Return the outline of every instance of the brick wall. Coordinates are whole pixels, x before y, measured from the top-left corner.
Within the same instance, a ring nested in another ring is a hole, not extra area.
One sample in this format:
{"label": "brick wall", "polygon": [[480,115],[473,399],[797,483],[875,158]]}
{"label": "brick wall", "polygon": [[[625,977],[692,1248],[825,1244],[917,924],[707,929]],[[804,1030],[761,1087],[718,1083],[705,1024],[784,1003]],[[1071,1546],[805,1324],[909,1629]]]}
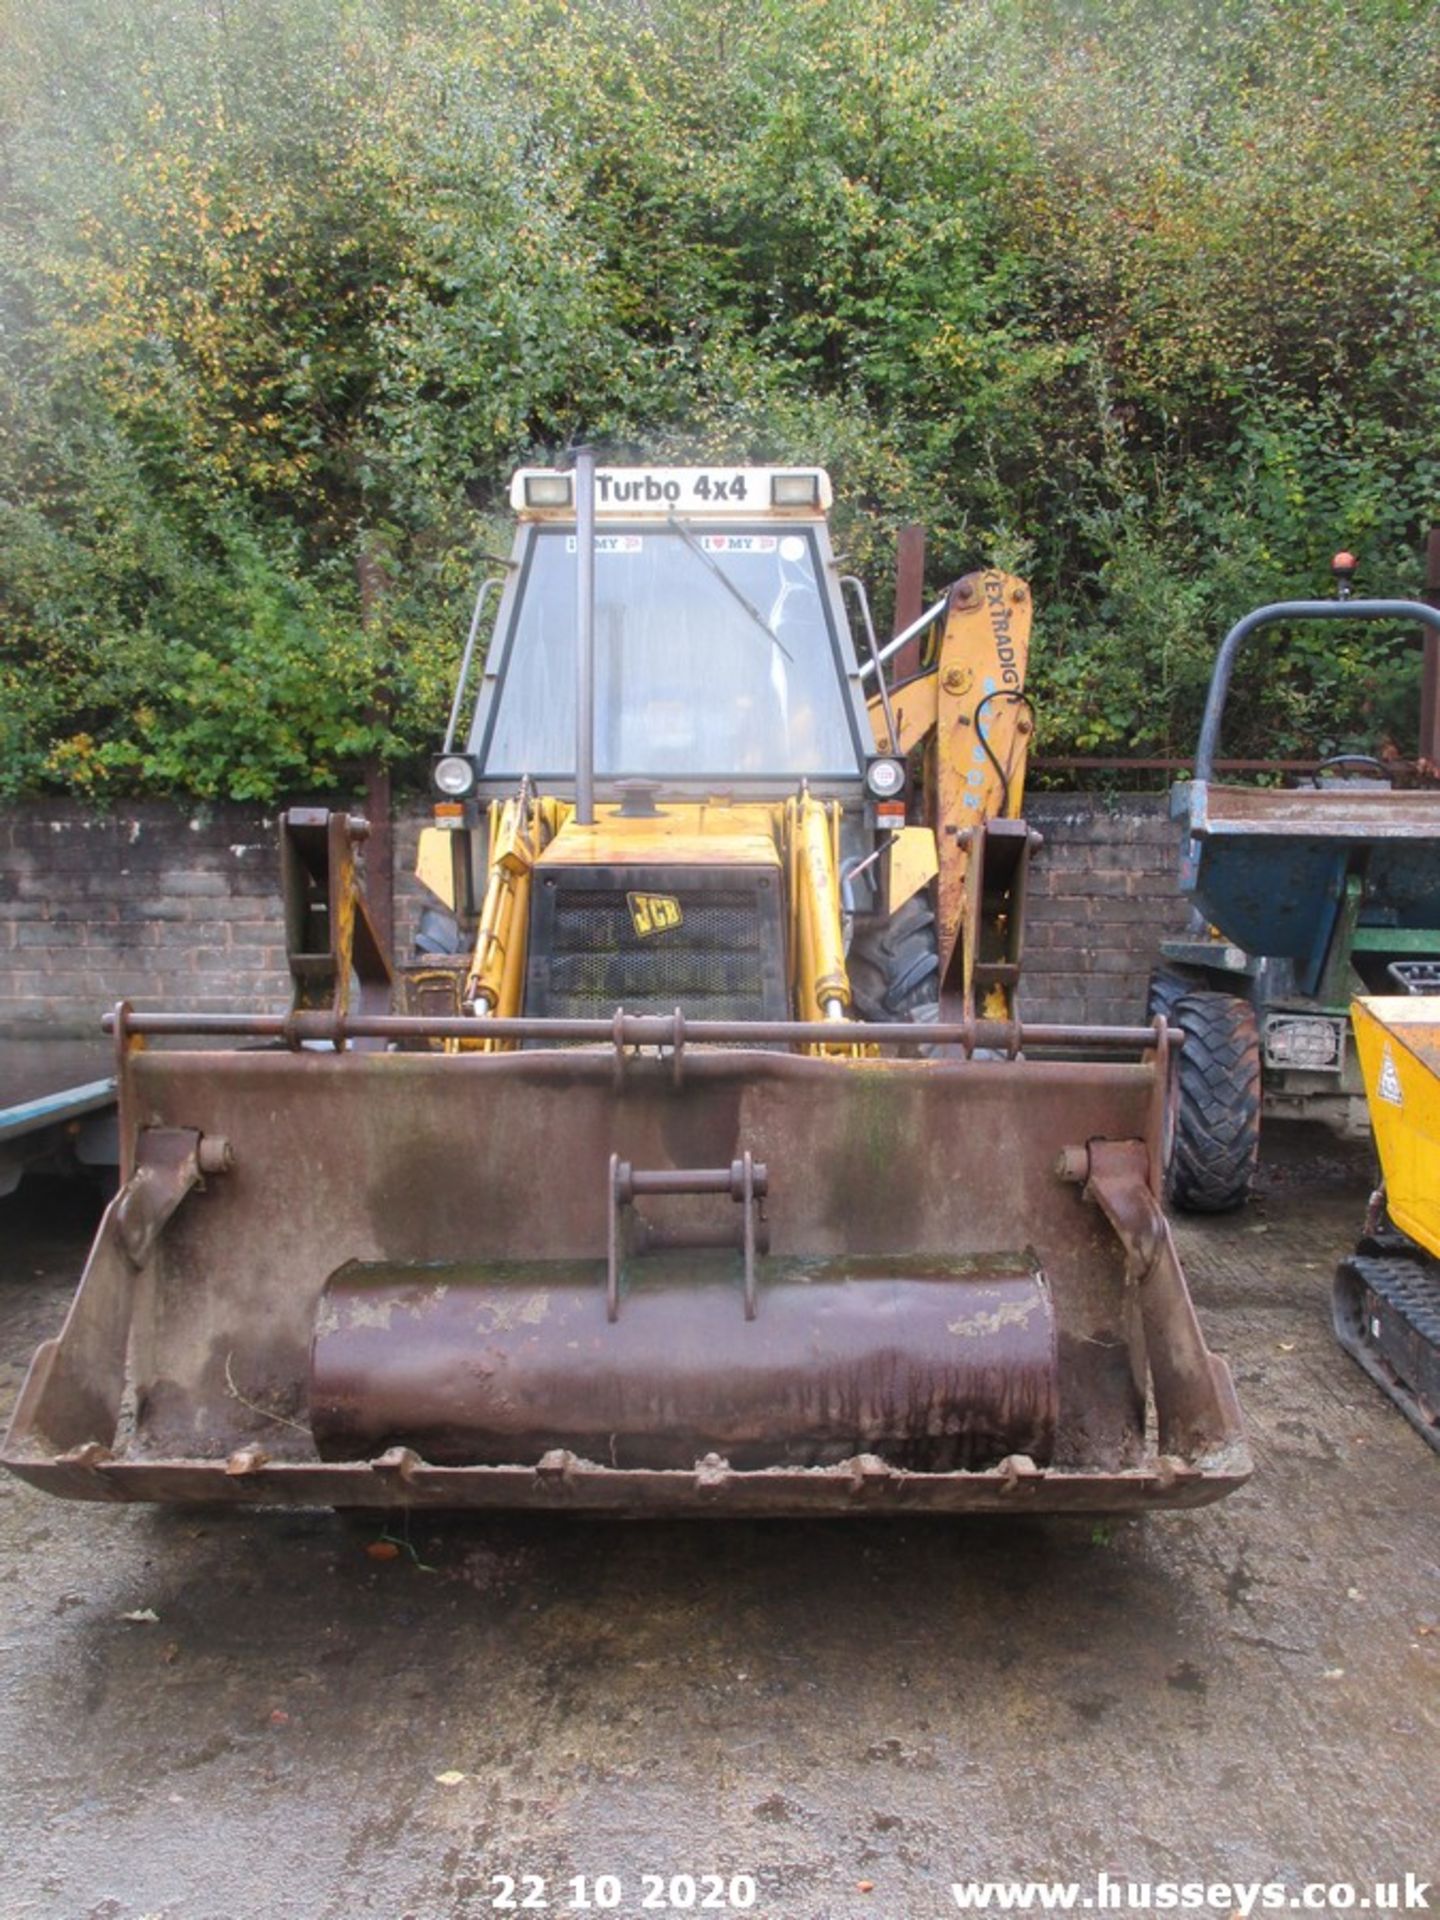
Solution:
{"label": "brick wall", "polygon": [[1033,794],[1026,798],[1026,818],[1044,837],[1044,846],[1033,863],[1027,917],[1022,1007],[1026,1017],[1037,1020],[1130,1024],[1144,1015],[1147,980],[1162,937],[1183,930],[1188,910],[1177,891],[1179,828],[1169,817],[1167,795],[1126,795],[1113,800],[1093,795]]}
{"label": "brick wall", "polygon": [[[220,1012],[238,1006],[279,1011],[289,1002],[279,907],[274,814],[238,804],[186,808],[156,801],[97,816],[72,803],[23,805],[0,813],[0,1033],[93,1036],[99,1012],[122,996],[145,1008]],[[1177,838],[1163,798],[1033,795],[1026,814],[1046,839],[1032,873],[1024,1009],[1030,1019],[1130,1021],[1142,1013],[1145,981],[1160,934],[1184,924],[1175,889]],[[408,951],[421,898],[411,873],[423,807],[408,803],[395,822],[397,946]]]}
{"label": "brick wall", "polygon": [[98,1011],[123,996],[151,1010],[165,1004],[215,1012],[236,1005],[280,1006],[287,1002],[283,944],[279,923],[273,822],[254,809],[227,806],[188,812],[164,803],[145,803],[101,816],[74,805],[53,803],[16,808],[0,816],[0,1026],[10,1031],[40,1022],[62,1032],[92,1027]]}

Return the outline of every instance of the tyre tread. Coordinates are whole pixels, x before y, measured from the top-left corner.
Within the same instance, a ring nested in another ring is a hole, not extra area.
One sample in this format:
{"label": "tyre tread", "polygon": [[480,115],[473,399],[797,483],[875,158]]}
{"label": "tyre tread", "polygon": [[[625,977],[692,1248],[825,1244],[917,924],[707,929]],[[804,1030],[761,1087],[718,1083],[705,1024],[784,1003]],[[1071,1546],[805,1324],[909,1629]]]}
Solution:
{"label": "tyre tread", "polygon": [[938,1002],[937,932],[934,910],[925,894],[915,895],[886,922],[857,929],[846,961],[855,1008],[864,1021],[885,1022],[925,1017],[924,1010]]}
{"label": "tyre tread", "polygon": [[1234,995],[1211,991],[1191,991],[1176,999],[1171,1017],[1186,1035],[1178,1066],[1178,1109],[1170,1177],[1173,1203],[1186,1211],[1212,1213],[1231,1211],[1244,1204],[1250,1193],[1258,1164],[1262,1094],[1262,1075],[1258,1025],[1252,1005]]}

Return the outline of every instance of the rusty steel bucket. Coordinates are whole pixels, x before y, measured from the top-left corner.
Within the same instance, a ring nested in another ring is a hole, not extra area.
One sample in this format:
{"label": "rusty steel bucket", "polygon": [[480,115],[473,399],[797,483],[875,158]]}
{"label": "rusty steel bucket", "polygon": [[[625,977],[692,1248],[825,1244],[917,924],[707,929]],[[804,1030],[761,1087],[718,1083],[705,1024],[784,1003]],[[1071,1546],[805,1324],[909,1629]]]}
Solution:
{"label": "rusty steel bucket", "polygon": [[500,1052],[360,1051],[346,1041],[445,1036],[452,1022],[305,1019],[339,1046],[271,1049],[145,1049],[145,1032],[269,1030],[265,1024],[122,1015],[119,1039],[125,1185],[106,1213],[64,1330],[37,1352],[0,1458],[11,1471],[51,1493],[93,1499],[729,1513],[1111,1510],[1207,1503],[1244,1482],[1251,1466],[1227,1369],[1206,1351],[1155,1188],[1168,1078],[1165,1029],[1087,1031],[1093,1059],[1036,1058],[1048,1030],[1004,1030],[1006,1058],[831,1058],[779,1050],[801,1028],[744,1029],[743,1044],[708,1045],[706,1029],[617,1016],[609,1043]]}

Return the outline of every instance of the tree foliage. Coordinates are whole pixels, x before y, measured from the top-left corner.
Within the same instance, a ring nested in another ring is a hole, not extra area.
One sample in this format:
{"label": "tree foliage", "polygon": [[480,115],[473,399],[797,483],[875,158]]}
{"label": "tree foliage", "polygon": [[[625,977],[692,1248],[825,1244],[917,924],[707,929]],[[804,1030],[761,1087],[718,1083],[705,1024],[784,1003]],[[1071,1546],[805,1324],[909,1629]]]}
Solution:
{"label": "tree foliage", "polygon": [[[0,94],[0,794],[58,785],[93,795],[172,790],[254,797],[345,781],[368,750],[400,757],[434,741],[482,553],[500,542],[510,468],[586,437],[622,457],[817,460],[833,470],[846,556],[883,591],[899,522],[925,521],[933,582],[991,558],[1030,572],[1040,612],[1033,683],[1050,752],[1186,752],[1217,639],[1248,604],[1323,587],[1329,553],[1350,545],[1375,591],[1414,591],[1423,529],[1440,515],[1436,11],[1419,0],[1190,0],[1184,8],[1116,0],[439,0],[3,0],[9,52]],[[1334,749],[1412,725],[1414,658],[1402,643],[1324,631],[1270,641],[1248,663],[1231,744],[1268,753]]]}

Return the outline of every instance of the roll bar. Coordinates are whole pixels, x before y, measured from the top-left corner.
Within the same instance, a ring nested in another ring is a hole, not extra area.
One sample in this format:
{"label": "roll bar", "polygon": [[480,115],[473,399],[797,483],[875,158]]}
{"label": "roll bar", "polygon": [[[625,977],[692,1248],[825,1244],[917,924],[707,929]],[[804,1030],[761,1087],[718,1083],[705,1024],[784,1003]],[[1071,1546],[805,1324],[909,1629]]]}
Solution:
{"label": "roll bar", "polygon": [[1245,614],[1228,632],[1216,656],[1196,751],[1194,780],[1208,782],[1213,778],[1214,761],[1235,658],[1242,643],[1260,627],[1290,620],[1388,620],[1419,621],[1440,637],[1440,610],[1420,602],[1398,599],[1339,599],[1272,603]]}

